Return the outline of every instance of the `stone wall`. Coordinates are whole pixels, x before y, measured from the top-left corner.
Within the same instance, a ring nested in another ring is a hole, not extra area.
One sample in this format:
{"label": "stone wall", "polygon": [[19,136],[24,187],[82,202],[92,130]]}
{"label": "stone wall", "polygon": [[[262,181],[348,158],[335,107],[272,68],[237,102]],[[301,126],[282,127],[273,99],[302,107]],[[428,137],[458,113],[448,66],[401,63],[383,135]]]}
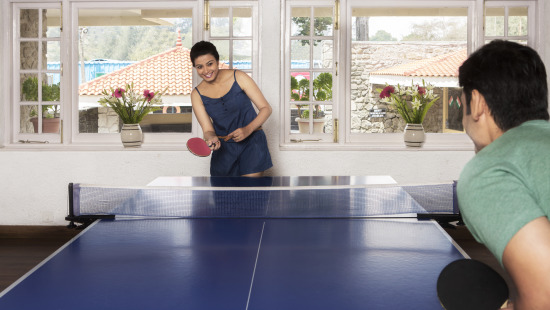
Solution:
{"label": "stone wall", "polygon": [[[370,73],[379,70],[401,64],[434,57],[439,55],[456,51],[465,47],[465,43],[446,42],[426,44],[422,42],[353,42],[352,46],[351,81],[351,124],[352,132],[361,133],[401,132],[405,125],[404,121],[385,104],[380,102],[379,93],[375,90],[385,85],[371,85],[370,80]],[[442,132],[443,113],[442,100],[440,98],[432,107],[428,113],[424,122],[425,132]],[[369,112],[375,109],[386,109],[385,117],[371,117]],[[442,97],[442,89],[436,87],[435,93]]]}
{"label": "stone wall", "polygon": [[[22,9],[20,12],[20,32],[21,38],[38,38],[39,25],[38,22],[38,15],[39,11],[36,9]],[[37,70],[39,57],[38,52],[38,42],[24,41],[20,43],[20,69],[25,70]],[[30,121],[32,113],[37,113],[37,107],[34,105],[22,105],[19,110],[20,114],[20,133],[33,133],[34,129],[33,125]],[[37,77],[37,74],[28,73],[20,75],[20,97],[14,99],[23,101],[22,88],[23,82],[30,77]],[[43,62],[47,61],[46,52],[43,52],[42,59]],[[44,27],[47,20],[44,12],[43,21]],[[44,45],[42,50],[46,51],[45,47]]]}

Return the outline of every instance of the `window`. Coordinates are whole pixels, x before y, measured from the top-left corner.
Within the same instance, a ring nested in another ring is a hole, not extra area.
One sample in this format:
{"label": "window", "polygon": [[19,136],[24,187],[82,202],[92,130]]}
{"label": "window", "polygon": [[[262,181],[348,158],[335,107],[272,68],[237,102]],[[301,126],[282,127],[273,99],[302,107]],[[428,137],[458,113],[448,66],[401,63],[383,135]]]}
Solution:
{"label": "window", "polygon": [[217,48],[220,55],[220,60],[227,68],[238,69],[249,74],[259,84],[259,77],[258,62],[259,54],[258,41],[257,2],[219,2],[211,1],[206,9],[209,10],[209,26],[207,30],[207,40],[213,43]]}
{"label": "window", "polygon": [[[342,1],[342,8],[339,2],[309,2],[287,0],[285,14],[284,67],[285,96],[282,100],[286,111],[280,120],[285,126],[284,145],[290,147],[297,142],[311,142],[301,144],[307,149],[323,149],[323,144],[318,142],[337,142],[342,149],[353,149],[364,147],[375,149],[403,148],[402,134],[405,123],[393,107],[380,101],[378,90],[387,84],[405,86],[428,83],[434,86],[439,99],[426,116],[423,124],[428,136],[424,149],[470,148],[472,144],[462,129],[462,105],[458,83],[458,68],[468,55],[487,40],[498,38],[514,40],[535,46],[535,1],[486,1],[486,34],[479,19],[483,12],[476,11],[479,4],[475,1],[372,1],[354,0]],[[318,16],[316,9],[325,6],[335,8],[333,18],[339,18],[342,29],[331,28],[331,32],[321,34],[318,30],[322,23],[306,24]],[[332,72],[332,98],[321,102],[314,96],[308,96],[320,84],[315,81],[315,72]],[[297,122],[305,110],[310,126],[307,130],[300,130]],[[334,131],[333,120],[339,120],[339,131]],[[315,49],[321,41],[324,46],[317,55]],[[330,62],[314,63],[320,59],[332,59]],[[316,117],[322,118],[321,124],[316,128]],[[339,48],[330,48],[331,43]],[[321,67],[329,63],[333,66]]]}
{"label": "window", "polygon": [[74,142],[99,142],[112,141],[119,144],[119,134],[122,124],[117,114],[112,109],[99,105],[98,100],[104,96],[103,92],[130,84],[140,93],[146,89],[155,92],[166,91],[162,96],[163,106],[153,113],[146,115],[140,124],[148,143],[181,141],[181,134],[192,133],[192,115],[190,97],[192,86],[192,68],[189,53],[193,40],[193,7],[160,5],[125,3],[114,4],[105,9],[101,4],[85,3],[74,3],[73,8],[73,28],[77,49],[72,62],[73,84],[74,90],[73,94],[79,107],[73,111]]}
{"label": "window", "polygon": [[14,106],[13,113],[14,125],[18,127],[14,132],[18,139],[22,141],[28,141],[40,139],[56,143],[61,142],[61,114],[63,110],[61,95],[62,85],[60,81],[61,71],[59,64],[59,51],[61,47],[60,31],[61,27],[60,16],[60,4],[29,4],[13,6],[13,18],[17,22],[13,34],[14,63],[13,72],[13,81],[18,81],[14,83],[13,94]]}
{"label": "window", "polygon": [[[146,116],[140,124],[146,135],[147,144],[181,143],[186,137],[199,134],[200,128],[193,123],[190,95],[193,85],[193,69],[188,55],[193,42],[203,38],[216,44],[225,66],[245,71],[258,82],[259,78],[258,1],[213,1],[191,0],[162,2],[111,2],[107,9],[103,1],[68,1],[63,9],[60,3],[11,3],[5,7],[12,7],[11,17],[15,26],[11,36],[14,56],[12,69],[13,81],[21,81],[13,87],[11,107],[12,126],[10,142],[39,142],[53,144],[120,144],[121,121],[111,109],[101,106],[98,102],[105,91],[132,83],[136,90],[167,91],[163,95],[163,105],[156,111]],[[206,19],[199,15],[199,11],[205,11],[210,27],[204,28],[203,23]],[[62,31],[61,15],[65,15],[66,31]],[[200,30],[206,30],[201,36]]]}
{"label": "window", "polygon": [[337,132],[338,107],[334,101],[337,96],[337,32],[335,28],[335,1],[318,1],[315,6],[308,5],[303,1],[289,1],[286,10],[288,18],[286,26],[286,35],[288,39],[285,54],[285,94],[284,99],[287,107],[284,118],[287,131],[286,142],[316,141],[334,143]]}
{"label": "window", "polygon": [[534,10],[528,8],[534,6],[534,1],[495,2],[487,1],[485,6],[485,43],[495,39],[500,39],[513,41],[530,46],[534,40],[533,36],[535,32],[534,29]]}
{"label": "window", "polygon": [[[141,90],[148,89],[156,92],[164,90],[163,103],[156,112],[150,114],[140,123],[149,143],[181,142],[184,135],[190,136],[193,131],[190,98],[192,87],[192,68],[189,58],[189,51],[197,31],[192,22],[200,19],[197,14],[199,1],[177,2],[128,2],[110,3],[107,10],[104,3],[75,1],[62,8],[60,3],[11,3],[5,6],[11,9],[10,14],[2,13],[14,21],[10,36],[12,52],[11,80],[16,81],[9,96],[11,122],[10,143],[42,143],[55,144],[88,143],[120,143],[119,131],[122,124],[114,112],[97,104],[103,91],[133,83],[135,88]],[[64,32],[61,21],[63,14],[65,18]]]}
{"label": "window", "polygon": [[415,5],[408,7],[369,7],[358,4],[351,7],[351,25],[350,72],[350,116],[349,129],[351,141],[361,141],[370,139],[369,135],[376,134],[402,133],[406,123],[392,106],[381,101],[377,89],[383,88],[386,84],[406,86],[430,84],[434,86],[434,92],[439,98],[429,111],[423,123],[424,129],[427,133],[462,132],[462,107],[458,85],[457,69],[467,56],[468,44],[468,6],[447,7],[421,6]]}

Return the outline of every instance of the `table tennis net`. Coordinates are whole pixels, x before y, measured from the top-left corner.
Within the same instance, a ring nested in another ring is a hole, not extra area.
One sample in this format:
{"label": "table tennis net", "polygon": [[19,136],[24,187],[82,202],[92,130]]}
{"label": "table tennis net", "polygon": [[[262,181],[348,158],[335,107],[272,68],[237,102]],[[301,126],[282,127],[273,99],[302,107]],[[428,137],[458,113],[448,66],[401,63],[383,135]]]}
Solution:
{"label": "table tennis net", "polygon": [[458,214],[455,198],[455,191],[452,183],[446,184],[397,186],[379,186],[324,188],[298,187],[264,188],[219,188],[159,187],[113,187],[79,184],[71,184],[69,191],[69,217],[73,219],[80,217],[158,217],[203,218],[327,218],[402,217],[412,217],[421,214]]}

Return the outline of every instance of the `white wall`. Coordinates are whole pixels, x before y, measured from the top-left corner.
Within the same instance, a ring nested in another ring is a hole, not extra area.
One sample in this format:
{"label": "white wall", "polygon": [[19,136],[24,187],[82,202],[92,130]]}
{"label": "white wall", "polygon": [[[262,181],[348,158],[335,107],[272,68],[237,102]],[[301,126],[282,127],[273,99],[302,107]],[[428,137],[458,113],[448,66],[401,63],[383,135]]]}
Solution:
{"label": "white wall", "polygon": [[[0,225],[65,225],[64,217],[67,213],[67,186],[68,182],[120,185],[145,185],[156,177],[166,175],[209,175],[209,159],[193,157],[183,147],[178,151],[121,150],[117,151],[23,151],[0,149]],[[293,151],[283,151],[279,149],[279,136],[280,86],[278,82],[280,74],[280,40],[264,40],[261,57],[262,71],[261,88],[273,107],[274,113],[265,126],[275,167],[269,173],[273,175],[391,175],[399,182],[407,183],[416,182],[439,182],[457,179],[464,164],[474,155],[473,151],[310,151],[303,152]],[[280,5],[278,1],[262,1],[264,15],[262,21],[263,37],[280,37],[272,31],[280,29]],[[5,114],[0,104],[0,122],[4,122]],[[550,44],[547,40],[541,40],[548,51]],[[550,28],[550,21],[544,20],[544,28]],[[547,6],[544,16],[550,15],[550,10]],[[550,58],[546,54],[545,63],[550,63]],[[5,91],[0,82],[0,95]],[[8,70],[0,64],[0,72]],[[5,29],[1,29],[0,35],[4,35]]]}

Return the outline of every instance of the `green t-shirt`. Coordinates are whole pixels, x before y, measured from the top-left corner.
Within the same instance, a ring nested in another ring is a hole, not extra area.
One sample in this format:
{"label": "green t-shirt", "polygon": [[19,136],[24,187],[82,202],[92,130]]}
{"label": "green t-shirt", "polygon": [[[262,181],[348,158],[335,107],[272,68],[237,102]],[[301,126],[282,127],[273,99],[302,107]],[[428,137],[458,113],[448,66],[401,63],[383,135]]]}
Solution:
{"label": "green t-shirt", "polygon": [[502,266],[502,257],[504,249],[512,237],[525,225],[536,218],[543,216],[550,218],[550,123],[543,120],[527,121],[519,126],[509,130],[479,152],[465,167],[460,176],[457,189],[459,202],[459,207],[466,225],[478,242],[484,243],[497,258]]}

